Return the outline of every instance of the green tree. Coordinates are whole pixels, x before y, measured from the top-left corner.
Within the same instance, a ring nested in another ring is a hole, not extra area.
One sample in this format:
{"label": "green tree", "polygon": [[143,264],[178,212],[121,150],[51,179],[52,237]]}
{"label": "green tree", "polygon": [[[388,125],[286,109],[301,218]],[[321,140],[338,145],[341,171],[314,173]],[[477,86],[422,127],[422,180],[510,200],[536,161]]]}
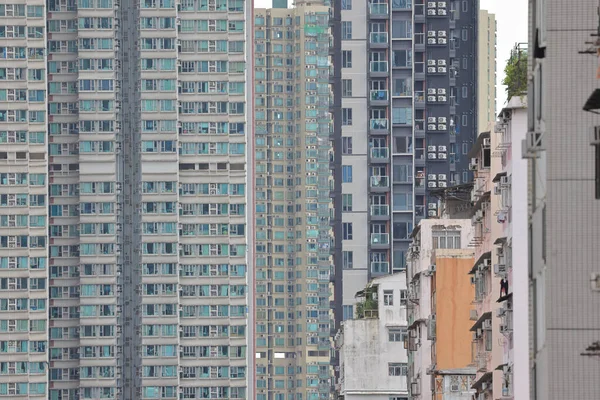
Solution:
{"label": "green tree", "polygon": [[506,85],[507,99],[509,100],[514,96],[521,96],[527,92],[527,52],[524,50],[513,50],[504,70],[505,74],[502,84]]}

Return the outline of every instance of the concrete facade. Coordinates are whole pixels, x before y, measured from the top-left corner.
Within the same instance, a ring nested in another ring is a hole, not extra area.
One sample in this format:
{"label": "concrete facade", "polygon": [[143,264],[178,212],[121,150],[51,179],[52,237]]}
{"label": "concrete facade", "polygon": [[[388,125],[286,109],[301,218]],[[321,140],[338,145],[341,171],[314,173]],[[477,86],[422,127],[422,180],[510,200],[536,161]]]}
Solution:
{"label": "concrete facade", "polygon": [[[436,334],[442,330],[428,331],[435,325],[437,298],[431,294],[435,292],[434,279],[435,264],[438,250],[454,252],[461,258],[460,264],[471,264],[473,255],[471,251],[465,250],[472,239],[471,221],[466,219],[427,219],[421,221],[413,233],[412,238],[411,251],[407,266],[408,304],[408,351],[408,382],[412,399],[423,399],[430,398],[435,392],[435,381],[432,377],[436,370]],[[442,351],[444,363],[452,364],[453,356],[449,353]],[[457,314],[463,312],[463,319],[468,313],[468,309],[460,310],[458,303],[452,312]],[[462,323],[455,324],[455,320],[448,321],[450,326],[454,325],[456,329],[462,329]],[[471,290],[458,296],[464,300]],[[469,282],[466,273],[468,267],[465,267],[464,282]],[[453,368],[465,368],[469,365],[453,365]],[[457,348],[456,351],[460,351],[468,353],[468,349]],[[440,289],[445,286],[444,282],[439,281]],[[449,274],[448,278],[457,275]],[[468,324],[464,328],[468,329]]]}
{"label": "concrete facade", "polygon": [[[251,171],[253,106],[247,83],[250,79],[252,2],[211,0],[175,2],[168,0],[68,0],[47,2],[18,1],[0,6],[3,43],[0,89],[0,171],[2,205],[0,233],[1,281],[7,284],[0,294],[1,326],[0,341],[11,357],[0,377],[0,394],[18,398],[79,399],[106,399],[253,398],[253,367],[248,368],[247,346],[254,341],[246,325],[253,326],[253,317],[248,315],[248,280],[252,288],[253,223],[249,219],[253,193],[247,181]],[[29,226],[10,225],[15,211]]]}
{"label": "concrete facade", "polygon": [[322,4],[298,4],[293,8],[255,9],[254,22],[255,50],[255,164],[256,278],[254,310],[256,321],[254,351],[255,356],[257,400],[288,398],[313,400],[328,398],[331,386],[330,349],[333,316],[330,303],[333,293],[329,282],[334,278],[332,250],[336,244],[331,226],[333,209],[331,191],[334,183],[329,164],[333,157],[331,101],[330,8]]}
{"label": "concrete facade", "polygon": [[[600,123],[599,115],[581,110],[598,83],[596,47],[592,47],[592,54],[577,54],[591,46],[585,42],[595,42],[597,38],[589,36],[598,31],[597,1],[581,0],[576,5],[555,0],[533,0],[529,3],[531,18],[529,48],[528,136],[523,144],[523,154],[529,157],[531,172],[529,231],[530,238],[529,271],[532,306],[530,317],[532,322],[530,379],[532,387],[531,399],[543,400],[597,398],[600,391],[600,366],[597,356],[585,356],[586,349],[599,340],[600,322],[600,294],[597,282],[599,250],[597,240],[600,234],[600,204],[595,197],[595,177],[598,172],[595,163],[594,147],[590,146],[594,130]],[[526,388],[527,373],[518,363],[515,370],[515,386]]]}
{"label": "concrete facade", "polygon": [[[407,337],[406,302],[406,277],[404,272],[374,279],[363,292],[372,291],[373,306],[364,307],[363,315],[357,315],[356,319],[344,321],[341,329],[336,337],[336,347],[339,353],[340,365],[340,377],[336,385],[337,397],[346,400],[376,399],[381,400],[397,399],[408,400],[407,365],[407,353],[405,347]],[[362,304],[366,301],[364,296],[361,296]]]}

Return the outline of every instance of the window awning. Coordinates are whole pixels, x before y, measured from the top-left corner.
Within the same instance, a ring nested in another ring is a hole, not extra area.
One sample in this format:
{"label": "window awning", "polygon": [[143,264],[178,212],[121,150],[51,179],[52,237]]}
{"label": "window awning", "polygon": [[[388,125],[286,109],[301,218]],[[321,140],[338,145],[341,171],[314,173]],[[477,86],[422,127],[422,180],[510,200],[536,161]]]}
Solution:
{"label": "window awning", "polygon": [[469,330],[474,332],[482,326],[484,321],[488,319],[491,319],[492,315],[492,314],[491,310],[490,312],[484,312],[481,316],[475,323],[471,328],[472,329]]}
{"label": "window awning", "polygon": [[496,239],[493,244],[496,245],[502,245],[507,242],[507,237],[500,237]]}
{"label": "window awning", "polygon": [[473,265],[472,269],[470,270],[469,274],[474,274],[478,266],[482,263],[484,259],[491,259],[491,251],[490,251],[483,253]]}
{"label": "window awning", "polygon": [[496,174],[492,181],[493,182],[495,183],[500,181],[502,177],[507,176],[507,172],[500,172]]}
{"label": "window awning", "polygon": [[486,372],[472,385],[472,389],[478,390],[481,388],[482,384],[488,382],[492,381],[493,373],[491,372]]}
{"label": "window awning", "polygon": [[497,303],[500,303],[508,300],[512,298],[513,294],[512,292],[500,297],[497,301]]}

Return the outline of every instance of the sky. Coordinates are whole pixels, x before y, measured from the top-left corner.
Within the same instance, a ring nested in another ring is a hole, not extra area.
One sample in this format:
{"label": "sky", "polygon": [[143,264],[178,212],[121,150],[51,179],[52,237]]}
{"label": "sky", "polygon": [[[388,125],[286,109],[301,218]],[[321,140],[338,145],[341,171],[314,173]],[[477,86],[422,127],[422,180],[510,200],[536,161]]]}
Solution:
{"label": "sky", "polygon": [[[506,99],[505,87],[500,85],[504,77],[504,69],[511,50],[517,42],[527,42],[528,16],[528,2],[523,0],[480,0],[480,8],[495,14],[497,22],[497,90],[497,113],[505,106]],[[255,7],[260,8],[266,8],[271,6],[273,0],[254,0]]]}

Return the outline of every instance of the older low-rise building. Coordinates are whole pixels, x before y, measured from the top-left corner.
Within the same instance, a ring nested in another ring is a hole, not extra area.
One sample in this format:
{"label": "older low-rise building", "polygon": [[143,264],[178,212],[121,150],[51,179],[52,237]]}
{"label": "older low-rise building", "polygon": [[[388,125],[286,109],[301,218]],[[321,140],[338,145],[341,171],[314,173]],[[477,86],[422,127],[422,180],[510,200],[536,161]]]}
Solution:
{"label": "older low-rise building", "polygon": [[475,377],[475,370],[471,365],[471,337],[469,331],[471,324],[469,311],[473,293],[468,274],[473,264],[473,251],[466,248],[472,239],[471,221],[467,219],[447,219],[423,219],[413,233],[407,268],[408,294],[408,382],[412,399],[471,399],[473,392],[471,388]]}
{"label": "older low-rise building", "polygon": [[408,400],[407,370],[408,366],[405,345],[407,341],[407,324],[406,313],[407,301],[406,276],[403,272],[374,279],[366,288],[358,293],[355,319],[346,319],[336,337],[336,346],[339,353],[340,367],[340,376],[336,385],[337,399],[352,400]]}

